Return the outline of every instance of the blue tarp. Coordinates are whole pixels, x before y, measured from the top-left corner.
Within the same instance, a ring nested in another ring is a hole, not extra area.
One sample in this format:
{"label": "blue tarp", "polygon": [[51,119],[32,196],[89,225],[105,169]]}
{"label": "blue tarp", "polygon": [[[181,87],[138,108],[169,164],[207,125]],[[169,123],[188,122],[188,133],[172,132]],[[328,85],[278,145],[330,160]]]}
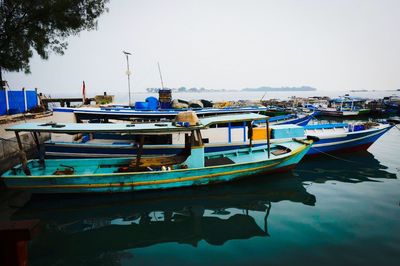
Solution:
{"label": "blue tarp", "polygon": [[[38,106],[38,102],[36,93],[34,90],[28,91],[29,90],[26,91],[27,103],[27,110],[25,110],[25,107],[24,94],[22,90],[20,91],[8,91],[9,110],[9,114],[13,114],[22,113]],[[0,115],[4,115],[7,114],[6,105],[6,99],[5,90],[0,90]]]}
{"label": "blue tarp", "polygon": [[7,112],[6,108],[6,105],[5,90],[0,90],[0,115],[3,115],[7,113],[6,110]]}
{"label": "blue tarp", "polygon": [[36,91],[26,91],[27,101],[27,109],[30,110],[38,106],[38,99],[36,93]]}
{"label": "blue tarp", "polygon": [[24,104],[24,96],[23,91],[8,91],[9,109],[9,114],[13,114],[22,113],[25,111]]}

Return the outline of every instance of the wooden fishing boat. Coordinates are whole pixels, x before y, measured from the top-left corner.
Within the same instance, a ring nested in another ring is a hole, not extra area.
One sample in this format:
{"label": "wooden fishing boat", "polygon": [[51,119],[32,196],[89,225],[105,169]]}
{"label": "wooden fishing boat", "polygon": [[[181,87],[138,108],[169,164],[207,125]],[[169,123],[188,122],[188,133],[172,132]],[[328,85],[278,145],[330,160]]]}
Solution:
{"label": "wooden fishing boat", "polygon": [[308,125],[304,127],[305,131],[305,135],[310,136],[318,137],[319,141],[309,151],[306,155],[319,155],[322,153],[345,152],[350,152],[363,150],[367,150],[372,144],[393,127],[393,125],[386,123],[380,123],[366,122],[364,123],[349,124],[345,123],[313,125]]}
{"label": "wooden fishing boat", "polygon": [[400,97],[398,96],[393,95],[393,96],[384,97],[382,101],[386,111],[386,113],[391,114],[400,114]]}
{"label": "wooden fishing boat", "polygon": [[[271,125],[271,143],[277,143],[292,138],[303,138],[307,136],[313,136],[320,139],[309,151],[306,155],[318,155],[325,153],[361,150],[365,150],[371,145],[380,137],[392,128],[392,125],[385,123],[378,123],[364,122],[362,123],[344,123],[309,125],[302,127],[295,125]],[[78,141],[61,141],[56,139],[47,141],[44,145],[46,158],[86,158],[119,157],[136,156],[137,152],[136,146],[138,139],[133,135],[99,134],[95,133],[90,136],[86,135],[82,136]],[[230,125],[224,127],[220,125],[202,131],[202,136],[205,148],[205,152],[219,152],[246,148],[249,144],[248,136],[249,132],[249,127],[245,123],[236,126]],[[180,152],[184,149],[184,140],[180,133],[159,136],[148,137],[142,152],[143,156],[155,156],[176,154]],[[265,127],[252,127],[252,134],[253,146],[257,146],[264,145],[266,140],[266,132]]]}
{"label": "wooden fishing boat", "polygon": [[[61,108],[53,108],[53,114],[62,120],[66,122],[76,121],[80,122],[84,121],[103,122],[107,122],[111,120],[123,120],[141,122],[170,121],[174,119],[178,113],[183,112],[182,109],[150,110],[137,110],[129,108],[92,108],[94,107],[79,108],[59,107]],[[195,112],[198,117],[203,118],[218,115],[236,114],[257,113],[255,114],[261,113],[266,110],[266,107],[252,106],[248,107],[239,107],[217,108],[185,109],[184,111],[190,110]],[[299,113],[282,115],[270,117],[270,124],[290,124],[305,125],[314,117],[315,113],[311,113],[301,114]]]}
{"label": "wooden fishing boat", "polygon": [[366,99],[359,98],[347,96],[336,98],[329,101],[328,107],[324,108],[319,108],[319,114],[323,116],[346,117],[351,117],[368,114],[370,111],[370,109],[366,108]]}
{"label": "wooden fishing boat", "polygon": [[313,112],[309,113],[306,113],[302,114],[298,113],[285,115],[281,115],[272,117],[269,118],[269,123],[272,125],[285,125],[292,124],[296,125],[303,126],[307,125],[314,117],[316,113],[317,112]]}
{"label": "wooden fishing boat", "polygon": [[244,107],[237,107],[215,108],[195,108],[177,109],[137,110],[130,107],[93,107],[73,108],[65,107],[53,108],[53,113],[73,113],[78,121],[93,120],[107,120],[111,119],[122,120],[132,120],[155,121],[173,119],[182,111],[195,111],[198,117],[204,117],[218,115],[253,113],[259,113],[266,110],[266,107],[254,106],[248,106]]}
{"label": "wooden fishing boat", "polygon": [[[33,193],[82,193],[105,192],[126,192],[142,190],[174,188],[178,187],[204,185],[229,181],[239,178],[260,173],[269,173],[283,171],[293,168],[309,150],[313,140],[290,140],[277,144],[271,144],[268,136],[266,145],[254,147],[251,138],[248,148],[210,153],[205,153],[201,131],[215,124],[224,123],[248,122],[251,128],[254,121],[261,120],[267,120],[266,132],[270,132],[267,117],[256,114],[237,114],[239,115],[220,116],[203,119],[202,124],[186,126],[171,123],[131,124],[47,124],[29,123],[12,126],[8,131],[14,131],[21,151],[21,164],[3,174],[2,179],[8,188],[28,190]],[[105,133],[130,133],[140,136],[137,154],[135,158],[70,159],[43,159],[26,161],[19,135],[21,131],[33,132],[36,140],[39,132],[62,133],[73,134],[77,132],[88,133],[98,132]],[[175,132],[185,133],[185,148],[178,154],[171,156],[142,157],[143,144],[147,135],[157,135]]]}

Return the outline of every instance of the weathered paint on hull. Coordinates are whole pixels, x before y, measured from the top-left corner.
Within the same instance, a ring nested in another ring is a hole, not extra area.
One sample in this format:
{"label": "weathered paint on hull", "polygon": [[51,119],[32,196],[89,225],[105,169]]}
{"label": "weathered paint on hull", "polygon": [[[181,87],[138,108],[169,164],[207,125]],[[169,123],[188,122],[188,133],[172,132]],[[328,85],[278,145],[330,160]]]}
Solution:
{"label": "weathered paint on hull", "polygon": [[291,155],[287,157],[248,163],[234,164],[210,167],[159,172],[121,173],[93,175],[68,176],[10,177],[3,177],[7,187],[11,189],[20,189],[29,191],[33,193],[108,193],[127,192],[156,189],[165,189],[181,187],[204,185],[231,181],[236,179],[261,173],[271,173],[279,171],[287,170],[294,167],[304,156],[312,145],[302,145],[297,151],[293,151]]}

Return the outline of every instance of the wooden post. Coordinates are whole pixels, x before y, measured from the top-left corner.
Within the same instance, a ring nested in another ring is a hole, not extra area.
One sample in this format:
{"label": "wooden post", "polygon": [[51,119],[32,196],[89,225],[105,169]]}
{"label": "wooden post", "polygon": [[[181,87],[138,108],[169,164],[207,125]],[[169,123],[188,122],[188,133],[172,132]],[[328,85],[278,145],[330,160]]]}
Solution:
{"label": "wooden post", "polygon": [[5,93],[6,109],[6,113],[9,114],[10,108],[8,93],[8,86],[4,86]]}
{"label": "wooden post", "polygon": [[249,146],[251,147],[253,146],[252,142],[253,134],[253,126],[252,122],[249,122],[248,125],[248,130]]}
{"label": "wooden post", "polygon": [[40,100],[38,94],[38,89],[37,88],[33,89],[35,90],[36,100],[37,102],[36,107],[40,106],[41,104],[40,105]]}
{"label": "wooden post", "polygon": [[266,127],[267,133],[266,131],[267,135],[267,144],[268,154],[268,158],[270,158],[270,141],[269,126],[269,121],[267,118],[266,123]]}
{"label": "wooden post", "polygon": [[27,95],[26,90],[27,89],[23,88],[22,89],[24,100],[24,112],[27,112],[28,111],[27,100]]}
{"label": "wooden post", "polygon": [[22,167],[23,170],[26,175],[31,175],[31,173],[27,165],[27,158],[25,152],[24,152],[22,144],[20,138],[19,134],[17,131],[15,132],[17,141],[20,151],[20,156]]}
{"label": "wooden post", "polygon": [[136,167],[138,170],[140,163],[141,157],[143,149],[144,139],[144,135],[140,135],[139,145],[136,158]]}
{"label": "wooden post", "polygon": [[6,221],[0,222],[0,265],[8,265],[17,266],[28,265],[28,242],[39,233],[39,220],[23,220],[21,221]]}
{"label": "wooden post", "polygon": [[37,132],[33,132],[33,135],[34,139],[38,152],[40,152],[40,145],[39,140],[37,134]]}
{"label": "wooden post", "polygon": [[33,135],[34,139],[37,149],[39,157],[39,162],[43,167],[44,163],[44,151],[42,151],[40,143],[38,136],[38,133],[37,132],[33,132]]}
{"label": "wooden post", "polygon": [[197,139],[197,143],[198,141],[197,146],[204,146],[201,133],[200,129],[197,129],[196,132],[198,140]]}

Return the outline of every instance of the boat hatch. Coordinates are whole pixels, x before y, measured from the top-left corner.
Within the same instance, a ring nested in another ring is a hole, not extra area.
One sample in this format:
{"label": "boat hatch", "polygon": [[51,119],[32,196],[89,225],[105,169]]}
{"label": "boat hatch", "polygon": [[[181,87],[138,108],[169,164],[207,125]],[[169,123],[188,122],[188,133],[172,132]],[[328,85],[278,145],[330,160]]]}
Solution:
{"label": "boat hatch", "polygon": [[273,150],[271,153],[276,156],[286,154],[290,152],[290,149],[282,148],[278,148],[280,149]]}
{"label": "boat hatch", "polygon": [[65,165],[60,164],[62,165],[59,166],[63,167],[62,169],[58,168],[53,173],[53,175],[71,175],[75,174],[75,170],[74,167]]}
{"label": "boat hatch", "polygon": [[229,158],[225,157],[221,157],[219,158],[205,158],[205,165],[206,167],[211,166],[215,166],[224,165],[232,164],[236,163]]}

